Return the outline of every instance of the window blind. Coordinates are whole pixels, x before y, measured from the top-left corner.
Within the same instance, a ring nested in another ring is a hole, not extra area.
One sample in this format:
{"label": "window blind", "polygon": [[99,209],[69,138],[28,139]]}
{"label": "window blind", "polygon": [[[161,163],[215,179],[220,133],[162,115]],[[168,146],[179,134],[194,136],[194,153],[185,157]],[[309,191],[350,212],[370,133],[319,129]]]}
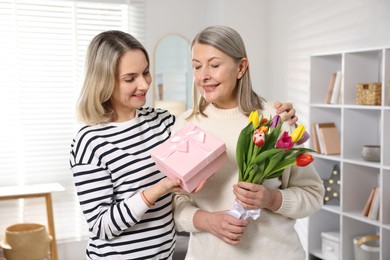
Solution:
{"label": "window blind", "polygon": [[[84,62],[87,47],[92,38],[102,31],[114,29],[130,32],[142,42],[144,37],[144,0],[122,1],[37,0],[0,0],[0,124],[0,186],[7,186],[56,182],[65,186],[65,191],[53,193],[56,236],[58,240],[85,238],[88,230],[76,197],[68,162],[71,141],[79,128],[75,115],[75,107],[82,83]],[[15,223],[30,222],[46,224],[45,211],[43,199],[21,199],[17,201],[0,201],[1,216],[0,221],[0,231],[2,236],[6,227]]]}

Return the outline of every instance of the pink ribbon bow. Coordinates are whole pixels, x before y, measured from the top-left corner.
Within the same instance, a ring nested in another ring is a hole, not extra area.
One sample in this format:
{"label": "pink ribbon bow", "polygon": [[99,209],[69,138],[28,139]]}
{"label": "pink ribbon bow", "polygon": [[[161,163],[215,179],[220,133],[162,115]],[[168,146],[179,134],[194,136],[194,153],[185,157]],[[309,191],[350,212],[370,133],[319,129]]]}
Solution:
{"label": "pink ribbon bow", "polygon": [[180,152],[188,152],[188,144],[190,141],[194,141],[198,143],[204,143],[205,137],[205,133],[198,128],[194,126],[193,130],[189,131],[184,134],[182,134],[179,132],[168,141],[173,144],[167,151],[167,152],[157,157],[162,161],[165,160],[170,157],[173,153],[177,151]]}

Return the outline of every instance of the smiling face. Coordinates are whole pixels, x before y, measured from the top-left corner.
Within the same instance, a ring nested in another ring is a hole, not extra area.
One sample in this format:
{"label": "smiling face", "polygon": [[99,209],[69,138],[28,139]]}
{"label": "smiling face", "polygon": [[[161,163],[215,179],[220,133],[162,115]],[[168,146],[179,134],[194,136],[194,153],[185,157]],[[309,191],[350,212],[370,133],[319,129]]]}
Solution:
{"label": "smiling face", "polygon": [[151,83],[151,76],[149,70],[149,65],[144,53],[138,49],[132,49],[134,50],[127,51],[119,60],[116,73],[116,82],[113,93],[110,99],[113,108],[116,114],[114,120],[116,122],[120,122],[127,121],[135,117],[135,111],[146,103],[146,95]]}
{"label": "smiling face", "polygon": [[195,43],[192,48],[192,61],[194,80],[196,86],[201,94],[208,103],[212,103],[219,108],[225,109],[237,107],[236,88],[238,79],[240,79],[244,73],[247,67],[247,61],[245,58],[238,62],[231,57],[212,46],[204,44]]}

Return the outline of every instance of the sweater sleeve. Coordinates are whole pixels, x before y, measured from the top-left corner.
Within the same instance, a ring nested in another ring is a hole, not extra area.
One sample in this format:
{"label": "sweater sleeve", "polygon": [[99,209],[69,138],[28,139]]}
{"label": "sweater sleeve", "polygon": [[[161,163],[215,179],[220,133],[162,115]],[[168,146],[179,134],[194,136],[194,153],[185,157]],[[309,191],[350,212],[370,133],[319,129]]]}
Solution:
{"label": "sweater sleeve", "polygon": [[194,215],[199,208],[196,205],[196,204],[188,194],[184,193],[177,193],[175,194],[174,195],[173,203],[174,209],[174,218],[175,224],[177,231],[195,232],[199,231],[194,227],[193,223],[193,219]]}
{"label": "sweater sleeve", "polygon": [[118,236],[125,230],[139,222],[141,218],[149,208],[142,199],[140,192],[135,193],[127,199],[115,201],[113,186],[109,173],[103,169],[93,165],[83,164],[76,164],[71,166],[78,198],[83,212],[91,232],[101,239],[109,240]]}
{"label": "sweater sleeve", "polygon": [[282,206],[275,212],[287,217],[294,218],[303,218],[308,216],[319,210],[323,204],[324,187],[318,174],[312,164],[310,164],[304,167],[299,167],[295,166],[286,170],[282,177],[282,187],[280,191],[282,195]]}

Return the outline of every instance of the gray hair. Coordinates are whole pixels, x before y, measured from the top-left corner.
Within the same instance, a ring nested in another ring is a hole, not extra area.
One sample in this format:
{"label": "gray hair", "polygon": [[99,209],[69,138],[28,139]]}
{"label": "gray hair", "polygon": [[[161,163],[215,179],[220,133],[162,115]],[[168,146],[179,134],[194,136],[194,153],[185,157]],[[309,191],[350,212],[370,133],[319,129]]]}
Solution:
{"label": "gray hair", "polygon": [[[196,43],[209,45],[231,57],[238,62],[242,59],[247,57],[245,46],[243,41],[238,32],[231,28],[226,26],[210,26],[198,33],[194,38],[191,45],[192,48]],[[240,111],[246,115],[255,110],[263,110],[263,98],[258,96],[253,90],[248,65],[248,67],[243,76],[237,80],[236,90],[237,96],[237,101]],[[193,90],[194,103],[194,107],[190,117],[200,114],[205,116],[204,111],[208,104],[206,100],[202,97],[198,98],[196,86]]]}

